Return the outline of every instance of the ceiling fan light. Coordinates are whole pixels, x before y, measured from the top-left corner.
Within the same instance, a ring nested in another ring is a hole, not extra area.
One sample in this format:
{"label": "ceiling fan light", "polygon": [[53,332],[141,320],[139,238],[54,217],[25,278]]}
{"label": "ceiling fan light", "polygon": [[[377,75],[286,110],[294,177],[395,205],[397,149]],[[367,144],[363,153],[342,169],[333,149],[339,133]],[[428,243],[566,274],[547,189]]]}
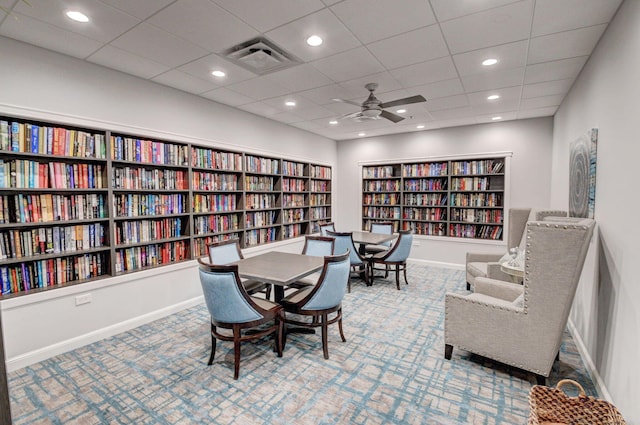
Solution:
{"label": "ceiling fan light", "polygon": [[378,117],[381,113],[382,111],[378,109],[366,109],[362,111],[362,115],[365,117],[370,118],[374,118]]}

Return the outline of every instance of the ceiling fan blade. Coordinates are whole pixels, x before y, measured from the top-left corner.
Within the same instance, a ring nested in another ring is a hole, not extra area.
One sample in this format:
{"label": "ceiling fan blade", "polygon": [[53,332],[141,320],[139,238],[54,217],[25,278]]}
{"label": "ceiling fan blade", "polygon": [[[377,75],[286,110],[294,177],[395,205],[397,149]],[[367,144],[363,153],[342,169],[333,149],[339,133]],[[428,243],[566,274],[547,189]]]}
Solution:
{"label": "ceiling fan blade", "polygon": [[361,103],[358,103],[350,100],[335,98],[334,97],[333,101],[337,102],[346,103],[360,107],[362,106]]}
{"label": "ceiling fan blade", "polygon": [[409,97],[405,98],[383,103],[379,106],[382,108],[385,108],[403,105],[415,103],[419,103],[427,100],[421,95],[416,95]]}
{"label": "ceiling fan blade", "polygon": [[339,117],[340,120],[345,119],[352,118],[356,117],[362,113],[361,111],[356,111],[358,112],[354,112],[343,115]]}
{"label": "ceiling fan blade", "polygon": [[395,114],[387,111],[383,110],[380,115],[380,116],[389,120],[395,123],[396,123],[405,119],[404,117]]}

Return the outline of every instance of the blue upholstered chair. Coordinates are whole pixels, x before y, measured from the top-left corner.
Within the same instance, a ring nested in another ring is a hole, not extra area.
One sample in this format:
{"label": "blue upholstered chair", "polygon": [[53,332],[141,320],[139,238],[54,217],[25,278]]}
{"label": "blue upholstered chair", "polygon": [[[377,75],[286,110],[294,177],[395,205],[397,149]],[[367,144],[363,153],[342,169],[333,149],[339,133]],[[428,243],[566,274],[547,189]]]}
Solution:
{"label": "blue upholstered chair", "polygon": [[[346,342],[342,326],[342,301],[346,291],[350,268],[349,251],[341,255],[325,256],[323,269],[319,280],[316,285],[305,287],[283,298],[280,302],[286,312],[298,315],[312,317],[311,322],[307,322],[291,317],[285,316],[285,323],[305,327],[322,327],[322,341],[324,358],[329,359],[327,341],[328,325],[332,324],[337,322],[342,341]],[[333,313],[337,313],[333,318],[328,317]]]}
{"label": "blue upholstered chair", "polygon": [[[212,347],[208,365],[213,364],[216,348],[216,340],[233,341],[234,345],[234,379],[238,379],[240,362],[240,342],[260,338],[274,333],[276,350],[280,358],[282,354],[282,344],[284,313],[281,306],[270,301],[249,296],[239,278],[237,265],[221,266],[212,265],[199,258],[199,274],[206,304],[211,316],[211,329]],[[253,328],[273,321],[272,325],[250,334],[242,334],[243,329]],[[218,327],[232,330],[232,336],[222,334],[217,331]]]}
{"label": "blue upholstered chair", "polygon": [[327,236],[327,231],[335,231],[335,227],[333,222],[325,222],[327,223],[323,223],[319,224],[319,227],[321,236]]}
{"label": "blue upholstered chair", "polygon": [[[333,255],[334,251],[334,245],[335,239],[331,237],[308,235],[305,238],[305,244],[303,248],[302,254],[306,255],[322,257]],[[305,277],[289,285],[290,288],[301,288],[306,286],[315,285],[318,281],[322,273],[318,272]]]}
{"label": "blue upholstered chair", "polygon": [[[226,265],[240,260],[244,258],[240,248],[239,241],[238,239],[230,239],[230,240],[214,242],[207,245],[207,249],[210,263],[216,265]],[[266,299],[270,299],[271,289],[271,284],[253,280],[242,279],[242,282],[248,294],[251,295],[260,292],[264,293]]]}
{"label": "blue upholstered chair", "polygon": [[[359,274],[364,280],[366,285],[369,286],[368,272],[366,271],[367,267],[367,261],[359,254],[358,250],[355,246],[352,235],[352,232],[335,232],[327,230],[327,235],[331,237],[335,238],[334,253],[337,254],[341,254],[346,252],[350,252],[350,259],[351,271]],[[348,293],[351,289],[351,274],[348,283]]]}
{"label": "blue upholstered chair", "polygon": [[[385,276],[388,275],[388,271],[389,267],[395,267],[396,283],[397,289],[400,290],[399,275],[400,271],[403,271],[405,283],[408,284],[406,273],[406,261],[409,256],[412,244],[413,235],[410,230],[399,231],[399,236],[392,247],[387,251],[380,252],[366,259],[369,261],[370,281],[373,282],[374,276],[376,270],[381,270],[385,271]],[[375,269],[376,264],[384,265],[384,269]]]}
{"label": "blue upholstered chair", "polygon": [[[394,224],[391,222],[372,222],[370,228],[370,232],[374,233],[387,234],[392,234],[394,229]],[[381,244],[375,245],[366,245],[365,250],[366,254],[375,254],[381,252],[386,252],[393,245],[393,241],[389,241]]]}

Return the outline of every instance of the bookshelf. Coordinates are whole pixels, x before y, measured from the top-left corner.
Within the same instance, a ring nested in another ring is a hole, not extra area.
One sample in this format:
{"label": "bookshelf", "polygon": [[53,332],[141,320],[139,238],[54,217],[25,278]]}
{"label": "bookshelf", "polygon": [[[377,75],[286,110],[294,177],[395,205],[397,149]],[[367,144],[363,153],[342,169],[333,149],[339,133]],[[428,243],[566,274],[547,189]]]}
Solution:
{"label": "bookshelf", "polygon": [[410,230],[416,235],[439,236],[458,238],[493,240],[503,240],[506,156],[485,158],[463,158],[452,160],[409,162],[363,166],[362,186],[363,190],[362,225],[365,230],[370,228],[371,222],[380,221],[390,221],[394,223],[395,231],[399,229]]}
{"label": "bookshelf", "polygon": [[153,139],[106,130],[95,130],[22,118],[0,116],[0,299],[136,272],[193,259],[206,254],[206,243],[237,237],[244,248],[291,238],[313,232],[315,223],[331,217],[331,167],[323,165],[187,143]]}

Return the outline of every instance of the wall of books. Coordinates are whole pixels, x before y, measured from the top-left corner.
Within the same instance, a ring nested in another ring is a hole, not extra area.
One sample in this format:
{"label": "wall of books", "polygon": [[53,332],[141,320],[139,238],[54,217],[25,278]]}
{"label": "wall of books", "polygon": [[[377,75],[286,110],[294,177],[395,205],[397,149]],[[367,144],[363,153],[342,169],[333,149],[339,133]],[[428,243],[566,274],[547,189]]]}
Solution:
{"label": "wall of books", "polygon": [[197,258],[206,254],[206,243],[238,237],[243,248],[304,235],[315,231],[318,222],[331,220],[331,166],[217,149],[213,147],[145,138],[133,135],[75,127],[26,119],[0,116],[0,288],[4,298],[124,274]]}
{"label": "wall of books", "polygon": [[368,230],[373,221],[392,221],[396,230],[411,230],[414,234],[425,235],[494,240],[502,240],[503,235],[506,157],[495,158],[467,158],[439,161],[380,164],[363,167],[362,186],[363,193],[362,220],[363,229]]}

